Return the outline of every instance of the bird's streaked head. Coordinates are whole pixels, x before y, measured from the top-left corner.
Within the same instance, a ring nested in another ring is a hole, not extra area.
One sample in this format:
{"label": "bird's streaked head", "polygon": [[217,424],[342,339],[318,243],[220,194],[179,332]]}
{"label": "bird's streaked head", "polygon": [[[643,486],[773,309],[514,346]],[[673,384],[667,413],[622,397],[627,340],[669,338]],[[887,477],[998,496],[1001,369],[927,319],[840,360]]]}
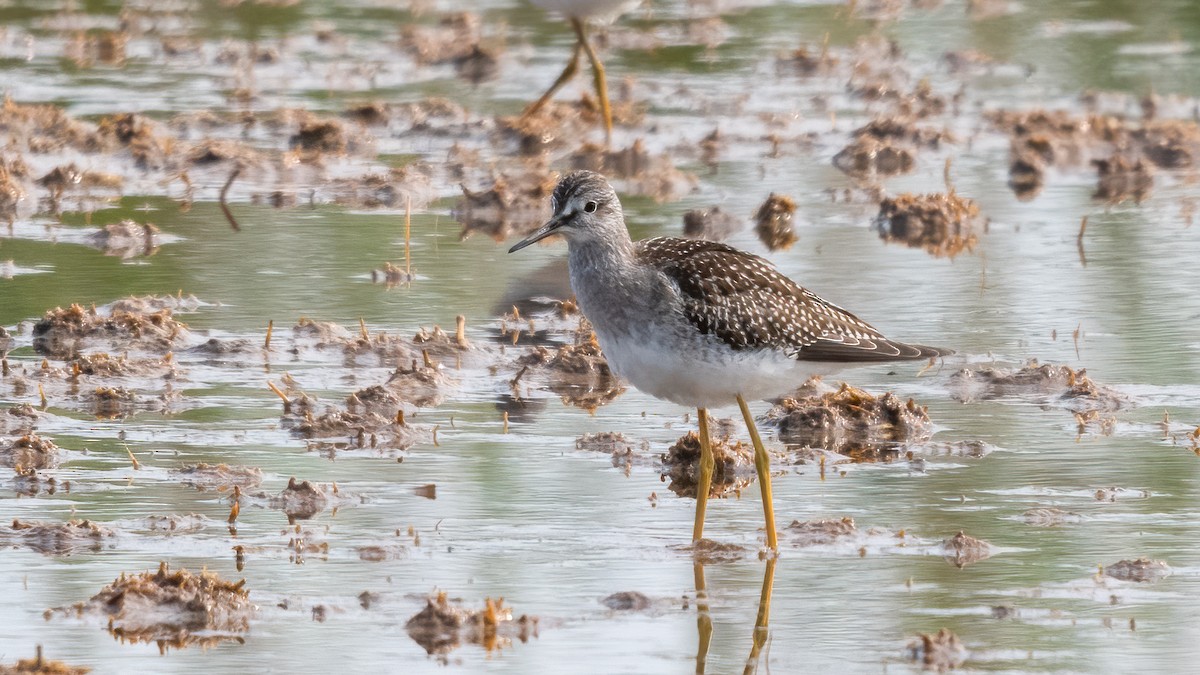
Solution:
{"label": "bird's streaked head", "polygon": [[569,243],[583,243],[590,240],[609,241],[620,241],[628,239],[621,206],[616,193],[602,175],[590,171],[582,170],[570,173],[560,179],[552,194],[553,217],[538,230],[509,249],[512,253],[554,234],[562,234]]}

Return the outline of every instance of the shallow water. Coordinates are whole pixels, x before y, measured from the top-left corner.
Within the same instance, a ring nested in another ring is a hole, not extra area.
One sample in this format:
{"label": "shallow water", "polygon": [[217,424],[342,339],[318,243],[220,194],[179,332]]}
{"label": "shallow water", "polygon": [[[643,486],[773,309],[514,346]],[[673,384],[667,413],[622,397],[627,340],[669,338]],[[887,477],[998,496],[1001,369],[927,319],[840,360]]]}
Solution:
{"label": "shallow water", "polygon": [[[248,77],[216,55],[253,39],[282,57],[253,67],[253,111],[295,106],[338,115],[349,101],[413,102],[434,94],[456,100],[476,122],[456,137],[375,128],[371,147],[312,170],[251,172],[229,191],[241,231],[233,233],[215,202],[228,168],[195,170],[195,204],[182,210],[180,185],[165,188],[125,159],[67,158],[126,178],[123,199],[98,209],[63,207],[62,223],[40,208],[0,232],[0,261],[12,260],[11,277],[0,279],[0,323],[16,334],[10,364],[37,369],[28,323],[56,305],[106,303],[128,295],[191,293],[204,304],[178,316],[194,331],[189,346],[213,337],[262,342],[268,320],[275,321],[275,349],[215,359],[177,349],[180,398],[170,410],[102,420],[52,397],[37,431],[70,452],[60,468],[43,472],[72,488],[22,497],[9,469],[0,469],[0,520],[84,518],[127,526],[104,550],[53,557],[20,547],[0,553],[0,658],[7,663],[43,645],[48,656],[107,673],[370,668],[411,672],[446,670],[405,633],[404,624],[437,588],[476,610],[493,597],[540,619],[538,637],[490,651],[469,643],[449,654],[450,670],[502,672],[686,672],[697,667],[696,572],[687,545],[694,504],[667,491],[656,457],[694,424],[694,414],[631,390],[590,414],[533,385],[524,410],[509,404],[510,361],[524,346],[500,348],[501,315],[530,296],[567,296],[561,243],[515,254],[480,233],[463,241],[453,215],[460,184],[438,173],[412,214],[413,283],[392,288],[371,282],[370,270],[403,258],[403,211],[332,204],[328,180],[420,160],[439,166],[454,141],[502,157],[486,139],[492,114],[514,114],[554,77],[571,45],[560,23],[525,4],[484,3],[485,38],[506,43],[497,79],[469,86],[448,66],[420,66],[393,44],[410,11],[369,1],[344,9],[184,3],[154,13],[157,28],[128,43],[126,64],[79,67],[63,56],[75,29],[117,26],[117,5],[82,14],[0,7],[6,91],[18,103],[57,102],[78,117],[137,110],[162,121],[184,111],[242,109],[226,97]],[[614,133],[618,149],[638,138],[697,177],[695,190],[674,201],[627,195],[626,214],[635,237],[677,233],[684,210],[715,204],[747,219],[772,190],[796,199],[799,243],[769,256],[784,272],[898,338],[959,351],[928,373],[911,364],[847,370],[843,379],[872,392],[892,391],[928,406],[936,444],[979,440],[995,447],[983,458],[948,456],[927,445],[913,449],[924,462],[778,465],[774,488],[779,523],[851,516],[860,528],[890,531],[828,546],[797,548],[782,531],[761,672],[913,670],[905,645],[913,636],[948,627],[964,641],[972,669],[1015,672],[1182,671],[1197,658],[1200,460],[1186,437],[1200,422],[1200,302],[1192,269],[1200,248],[1189,213],[1196,178],[1190,170],[1158,171],[1148,200],[1110,206],[1092,199],[1096,173],[1090,166],[1051,168],[1038,198],[1020,203],[1008,188],[1008,138],[981,118],[981,110],[1059,108],[1082,114],[1081,92],[1097,89],[1103,110],[1138,117],[1138,97],[1155,91],[1164,117],[1195,116],[1200,36],[1190,2],[1139,7],[1109,1],[1050,7],[1013,3],[998,17],[976,18],[957,2],[875,21],[837,5],[801,3],[652,3],[609,29],[607,65],[616,90],[625,77],[648,117]],[[829,195],[856,186],[829,161],[883,105],[850,95],[843,71],[806,78],[776,71],[775,58],[803,43],[818,51],[824,35],[845,67],[856,39],[876,32],[897,42],[910,85],[925,77],[941,95],[963,92],[960,111],[930,118],[960,140],[918,153],[915,172],[883,181],[887,193],[941,191],[946,158],[956,192],[976,199],[990,224],[972,252],[944,260],[883,240],[868,226],[878,206],[859,189],[850,203]],[[441,404],[417,411],[412,422],[438,426],[438,439],[399,453],[343,452],[331,460],[280,426],[280,402],[265,386],[288,375],[327,404],[387,378],[392,367],[345,367],[340,354],[304,349],[293,356],[291,326],[302,316],[406,336],[434,324],[450,327],[459,313],[483,356],[448,371],[456,382]],[[44,609],[86,600],[122,573],[155,568],[159,561],[244,579],[260,611],[243,643],[170,650],[119,643],[97,621],[42,620]],[[748,547],[744,559],[704,566],[713,626],[707,672],[737,672],[749,655],[766,565],[753,554],[762,542],[760,502],[753,485],[738,498],[710,502],[707,537]],[[954,399],[951,375],[965,366],[1019,366],[1028,358],[1072,365],[1129,398],[1110,435],[1084,430],[1062,405],[1031,394],[965,403]],[[291,476],[338,485],[347,502],[301,523],[306,538],[329,546],[295,560],[290,526],[281,511],[244,504],[232,537],[227,495],[184,486],[169,470],[199,462],[260,466],[264,492],[277,493]],[[80,244],[89,226],[125,218],[153,222],[168,236],[155,255],[124,261]],[[602,454],[575,449],[577,436],[613,430],[650,445],[626,474]],[[1098,566],[1142,556],[1167,561],[1174,574],[1153,584],[1096,577]],[[938,544],[961,530],[993,544],[992,557],[959,570],[942,558]],[[194,512],[212,519],[197,531],[164,536],[134,531],[133,519]],[[1024,511],[1051,506],[1078,513],[1081,521],[1053,527],[1028,526]],[[163,60],[157,30],[198,38],[199,53]],[[613,612],[599,600],[620,591],[640,591],[653,601],[645,612]],[[996,63],[952,74],[942,54],[977,49]],[[284,185],[314,200],[279,209],[249,201]],[[714,163],[703,162],[695,146],[716,127],[726,140]],[[721,43],[707,49],[689,28],[713,18]],[[0,404],[39,402],[0,379]],[[362,546],[382,546],[394,555],[378,563],[360,559]],[[731,242],[766,255],[749,227]],[[430,25],[450,3],[435,3],[418,20]],[[779,157],[769,157],[771,129],[781,136]],[[586,89],[581,79],[559,96],[570,100]],[[238,573],[232,546],[250,549]],[[248,140],[277,144],[261,126]],[[995,606],[1013,606],[1015,617],[996,619]],[[413,492],[432,482],[436,500]],[[1095,493],[1124,487],[1111,502]],[[368,610],[356,596],[378,593]],[[332,25],[335,40],[312,37]]]}

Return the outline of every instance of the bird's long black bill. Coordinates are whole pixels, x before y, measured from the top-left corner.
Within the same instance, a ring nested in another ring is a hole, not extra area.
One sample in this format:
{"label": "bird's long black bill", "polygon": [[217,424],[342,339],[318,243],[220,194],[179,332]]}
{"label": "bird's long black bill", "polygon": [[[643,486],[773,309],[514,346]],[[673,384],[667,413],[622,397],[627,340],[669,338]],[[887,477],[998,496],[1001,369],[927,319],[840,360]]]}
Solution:
{"label": "bird's long black bill", "polygon": [[556,216],[532,234],[511,247],[507,253],[514,253],[555,233],[562,225],[564,221],[561,216]]}

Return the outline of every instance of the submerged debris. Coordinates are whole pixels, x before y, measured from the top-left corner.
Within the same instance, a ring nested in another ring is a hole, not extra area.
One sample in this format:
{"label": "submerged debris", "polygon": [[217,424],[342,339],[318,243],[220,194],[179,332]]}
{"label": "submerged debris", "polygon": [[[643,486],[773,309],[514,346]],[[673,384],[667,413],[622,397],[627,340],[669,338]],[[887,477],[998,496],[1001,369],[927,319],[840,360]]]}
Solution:
{"label": "submerged debris", "polygon": [[949,562],[957,567],[962,568],[970,564],[986,559],[992,555],[991,546],[985,541],[974,538],[961,531],[943,542],[944,558]]}
{"label": "submerged debris", "polygon": [[601,600],[601,604],[613,611],[644,611],[650,608],[652,604],[651,599],[642,593],[635,591],[616,592]]}
{"label": "submerged debris", "polygon": [[921,248],[938,257],[953,257],[965,251],[971,252],[977,242],[976,227],[980,219],[980,211],[975,201],[950,192],[919,195],[908,193],[882,200],[874,225],[884,240],[901,242],[911,247]]}
{"label": "submerged debris", "polygon": [[968,655],[968,651],[956,634],[946,628],[942,628],[936,634],[928,634],[920,633],[908,643],[907,648],[909,659],[919,663],[926,669],[942,672],[955,669],[963,664]]}
{"label": "submerged debris", "polygon": [[[715,463],[709,493],[710,497],[719,498],[735,494],[755,481],[754,451],[752,447],[739,441],[731,442],[726,438],[710,440]],[[662,474],[672,480],[667,488],[681,497],[696,497],[698,484],[701,449],[699,434],[690,431],[675,442],[662,457]]]}
{"label": "submerged debris", "polygon": [[1055,507],[1040,507],[1027,510],[1022,516],[1025,523],[1036,527],[1055,527],[1060,525],[1080,522],[1084,519],[1080,514]]}
{"label": "submerged debris", "polygon": [[159,245],[157,236],[160,230],[154,225],[149,223],[138,223],[127,219],[116,223],[111,223],[88,237],[87,242],[90,246],[104,251],[106,255],[128,259],[140,256],[150,256],[157,252]]}
{"label": "submerged debris", "polygon": [[823,519],[807,521],[794,521],[786,528],[786,532],[795,547],[803,547],[830,544],[842,538],[852,536],[858,531],[853,519],[849,517],[844,517],[840,519]]}
{"label": "submerged debris", "polygon": [[514,619],[511,608],[504,605],[502,599],[495,601],[486,599],[484,609],[472,612],[462,607],[458,600],[452,603],[443,592],[427,598],[426,607],[407,621],[405,628],[410,637],[426,650],[428,654],[443,656],[456,649],[464,642],[478,644],[488,652],[510,646],[514,637],[523,643],[538,635],[538,617],[526,615]]}
{"label": "submerged debris", "polygon": [[735,215],[723,210],[718,205],[709,208],[689,210],[683,214],[683,233],[685,237],[719,242],[724,240],[741,230],[744,226],[743,221]]}
{"label": "submerged debris", "polygon": [[790,197],[771,193],[766,201],[759,207],[754,218],[756,223],[755,231],[761,242],[773,251],[788,248],[798,240],[792,222],[796,206],[794,201]]}
{"label": "submerged debris", "polygon": [[1055,401],[1076,412],[1117,410],[1129,404],[1129,398],[1110,387],[1097,384],[1088,377],[1084,369],[1076,370],[1066,365],[1041,364],[1034,358],[1018,369],[983,367],[977,369],[965,368],[951,376],[951,393],[954,398],[966,402],[991,399],[1006,396],[1024,396],[1035,395]]}
{"label": "submerged debris", "polygon": [[23,521],[15,518],[10,527],[0,526],[0,543],[26,547],[46,555],[66,555],[85,550],[97,551],[101,549],[105,540],[115,536],[115,532],[109,528],[89,520],[70,520],[63,522]]}
{"label": "submerged debris", "polygon": [[235,486],[245,489],[259,486],[262,481],[262,471],[258,467],[242,466],[233,466],[223,463],[213,465],[204,463],[185,466],[171,473],[180,478],[184,483],[202,489],[216,489],[221,490]]}
{"label": "submerged debris", "polygon": [[164,561],[157,571],[128,576],[123,575],[86,602],[47,610],[46,615],[98,616],[107,619],[107,628],[115,637],[132,642],[159,642],[161,646],[181,648],[194,644],[213,646],[225,640],[236,639],[247,630],[256,608],[249,600],[243,580],[233,584],[206,570],[196,575],[183,568],[172,572]]}
{"label": "submerged debris", "polygon": [[1147,582],[1156,581],[1171,574],[1171,568],[1163,561],[1141,557],[1133,560],[1123,560],[1103,568],[1104,574],[1109,577],[1124,581]]}
{"label": "submerged debris", "polygon": [[890,392],[877,396],[843,383],[838,390],[799,399],[788,397],[781,400],[766,413],[766,421],[776,427],[781,441],[788,444],[826,449],[864,461],[875,461],[888,453],[898,453],[901,444],[924,440],[931,434],[931,424],[927,410],[911,399],[903,401]]}

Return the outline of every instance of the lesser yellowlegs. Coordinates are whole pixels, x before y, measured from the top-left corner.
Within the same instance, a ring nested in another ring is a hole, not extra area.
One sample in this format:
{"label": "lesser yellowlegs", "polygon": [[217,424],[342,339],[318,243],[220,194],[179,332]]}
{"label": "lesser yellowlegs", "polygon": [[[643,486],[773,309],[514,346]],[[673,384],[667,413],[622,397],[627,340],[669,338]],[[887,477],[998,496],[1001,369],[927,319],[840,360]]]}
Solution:
{"label": "lesser yellowlegs", "polygon": [[576,74],[581,53],[586,53],[592,66],[595,87],[606,131],[606,139],[611,138],[612,118],[603,65],[587,37],[587,21],[609,21],[640,4],[642,0],[531,0],[538,6],[561,13],[570,23],[576,35],[576,43],[566,67],[546,92],[525,110],[524,116],[528,117],[542,108],[553,96],[556,91]]}
{"label": "lesser yellowlegs", "polygon": [[555,233],[567,239],[570,282],[579,306],[592,325],[609,366],[637,388],[654,396],[697,409],[701,455],[693,540],[701,539],[714,462],[708,430],[707,408],[737,402],[749,430],[763,502],[768,547],[777,550],[768,458],[745,398],[773,398],[790,391],[814,374],[827,374],[849,365],[897,360],[930,359],[950,351],[892,341],[848,311],[826,301],[781,274],[765,259],[717,242],[662,237],[632,242],[616,192],[600,174],[579,170],[560,179],[552,195],[553,216],[543,227],[509,249],[512,253]]}

